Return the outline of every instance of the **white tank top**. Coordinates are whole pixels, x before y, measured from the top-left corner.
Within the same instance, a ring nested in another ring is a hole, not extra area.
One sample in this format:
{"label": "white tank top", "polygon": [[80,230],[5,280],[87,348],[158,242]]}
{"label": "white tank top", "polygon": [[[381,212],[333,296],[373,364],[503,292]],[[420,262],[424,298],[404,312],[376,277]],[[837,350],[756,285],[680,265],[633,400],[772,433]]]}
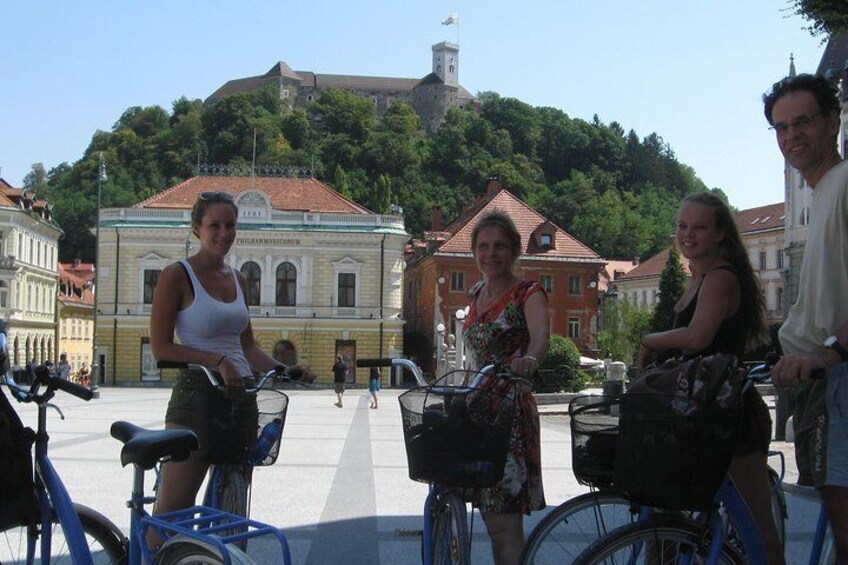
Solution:
{"label": "white tank top", "polygon": [[222,302],[209,295],[200,282],[187,260],[179,260],[188,274],[193,289],[194,299],[187,308],[178,312],[176,320],[175,331],[176,337],[182,345],[227,356],[243,376],[249,377],[252,373],[241,346],[241,335],[248,326],[250,318],[249,311],[244,301],[242,290],[235,273],[230,266],[236,290],[236,299],[231,302]]}

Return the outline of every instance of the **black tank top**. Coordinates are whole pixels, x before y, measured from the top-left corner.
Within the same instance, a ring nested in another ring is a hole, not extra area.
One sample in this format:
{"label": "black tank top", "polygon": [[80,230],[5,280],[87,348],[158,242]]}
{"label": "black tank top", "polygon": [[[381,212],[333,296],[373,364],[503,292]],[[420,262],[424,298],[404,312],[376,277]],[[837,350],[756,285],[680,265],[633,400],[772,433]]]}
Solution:
{"label": "black tank top", "polygon": [[[707,355],[715,353],[729,353],[741,358],[744,353],[748,331],[748,323],[743,319],[741,305],[731,317],[723,320],[712,343],[703,350],[695,354],[685,356],[692,357],[698,355]],[[675,316],[674,325],[675,329],[688,326],[694,315],[697,306],[701,285],[703,281],[703,276],[696,294],[686,307]],[[723,265],[716,268],[728,270],[737,276],[731,265]]]}

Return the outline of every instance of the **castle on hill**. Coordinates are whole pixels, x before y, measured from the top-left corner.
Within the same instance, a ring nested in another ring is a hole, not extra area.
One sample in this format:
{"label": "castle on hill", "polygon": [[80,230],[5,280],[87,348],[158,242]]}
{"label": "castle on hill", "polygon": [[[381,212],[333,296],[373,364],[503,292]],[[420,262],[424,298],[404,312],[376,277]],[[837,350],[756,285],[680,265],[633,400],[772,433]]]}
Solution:
{"label": "castle on hill", "polygon": [[333,88],[346,90],[372,100],[379,114],[384,111],[396,100],[400,100],[412,106],[420,117],[424,128],[431,133],[435,132],[442,123],[448,110],[453,107],[477,111],[479,107],[476,98],[459,84],[459,45],[445,41],[432,45],[432,71],[422,78],[380,77],[315,73],[311,71],[295,71],[284,61],[276,62],[266,74],[227,81],[209,96],[205,102],[212,102],[229,95],[245,92],[252,92],[272,84],[278,90],[280,99],[290,108],[302,107],[315,100],[323,90]]}

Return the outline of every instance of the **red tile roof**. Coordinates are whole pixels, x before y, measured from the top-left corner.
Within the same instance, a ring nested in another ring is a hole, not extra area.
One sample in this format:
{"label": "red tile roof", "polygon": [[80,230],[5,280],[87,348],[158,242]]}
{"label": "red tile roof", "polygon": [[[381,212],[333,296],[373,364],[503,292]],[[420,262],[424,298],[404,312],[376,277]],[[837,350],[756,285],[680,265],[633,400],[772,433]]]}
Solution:
{"label": "red tile roof", "polygon": [[740,234],[780,229],[784,228],[785,222],[785,204],[782,202],[764,206],[743,210],[736,214],[734,219]]}
{"label": "red tile roof", "polygon": [[[663,250],[639,264],[639,265],[617,279],[619,281],[624,281],[658,277],[661,273],[668,260],[670,252],[670,247]],[[687,275],[691,275],[687,261],[682,258],[678,253],[681,265]]]}
{"label": "red tile roof", "polygon": [[[94,297],[90,286],[86,285],[88,279],[78,276],[72,263],[60,263],[58,265],[59,284],[58,291],[58,300],[65,304],[72,304],[89,306],[93,306],[94,302]],[[79,265],[88,265],[93,267],[91,263]]]}
{"label": "red tile roof", "polygon": [[[513,221],[521,236],[523,249],[522,254],[541,257],[564,258],[597,262],[603,262],[600,256],[587,246],[554,224],[507,190],[503,189],[465,213],[445,229],[452,234],[439,248],[437,253],[471,253],[471,234],[478,221],[488,212],[497,209],[506,212]],[[554,229],[554,248],[539,249],[531,235],[540,226],[547,223]]]}
{"label": "red tile roof", "polygon": [[609,260],[600,274],[599,279],[599,291],[606,291],[611,283],[616,280],[616,275],[618,272],[619,276],[626,274],[638,266],[638,262],[634,262],[634,260]]}
{"label": "red tile roof", "polygon": [[366,214],[371,213],[368,209],[346,198],[327,185],[313,178],[267,177],[254,177],[197,176],[168,189],[134,206],[140,208],[191,208],[201,193],[209,191],[220,191],[227,192],[235,196],[251,190],[258,190],[270,197],[272,208],[278,210],[335,213]]}

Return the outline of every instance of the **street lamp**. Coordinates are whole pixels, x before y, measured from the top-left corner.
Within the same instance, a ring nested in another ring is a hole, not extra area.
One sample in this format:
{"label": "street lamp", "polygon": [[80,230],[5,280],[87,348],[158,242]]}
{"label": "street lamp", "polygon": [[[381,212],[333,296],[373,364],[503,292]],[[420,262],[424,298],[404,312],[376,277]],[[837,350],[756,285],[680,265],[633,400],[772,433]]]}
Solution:
{"label": "street lamp", "polygon": [[444,344],[445,326],[442,322],[436,325],[436,374],[434,375],[437,379],[442,371],[442,366],[444,362],[445,353],[444,349],[445,343]]}
{"label": "street lamp", "polygon": [[456,363],[458,368],[465,368],[464,349],[464,340],[462,336],[462,329],[463,323],[468,311],[468,307],[459,309],[455,312],[456,324],[455,337],[456,335]]}
{"label": "street lamp", "polygon": [[98,303],[99,289],[97,284],[100,270],[99,257],[99,240],[101,208],[102,183],[107,180],[105,161],[103,152],[99,152],[99,157],[97,195],[97,217],[95,229],[95,252],[94,291],[94,309],[93,324],[92,347],[92,363],[91,388],[96,391],[100,382],[100,365],[98,357],[97,341],[98,319],[99,306]]}

